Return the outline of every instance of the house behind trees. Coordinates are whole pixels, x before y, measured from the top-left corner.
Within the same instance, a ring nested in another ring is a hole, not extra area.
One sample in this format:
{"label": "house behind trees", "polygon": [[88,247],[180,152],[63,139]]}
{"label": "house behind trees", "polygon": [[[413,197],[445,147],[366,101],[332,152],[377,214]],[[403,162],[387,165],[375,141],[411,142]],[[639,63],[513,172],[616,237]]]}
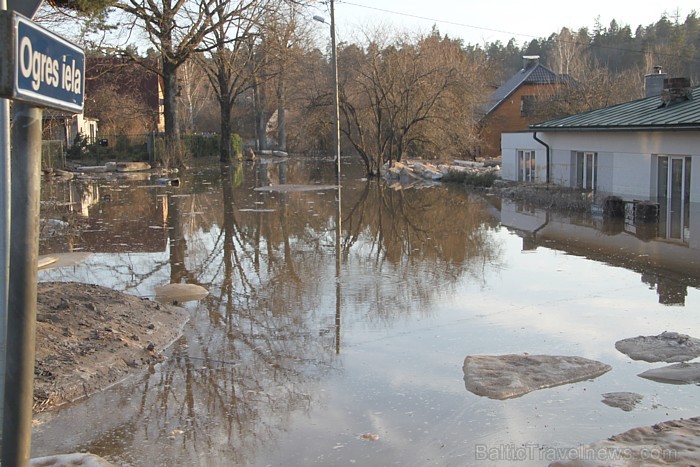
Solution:
{"label": "house behind trees", "polygon": [[480,120],[481,142],[480,155],[487,157],[496,157],[500,155],[501,141],[501,133],[524,130],[531,124],[541,120],[536,114],[536,101],[539,96],[553,94],[561,84],[568,83],[570,79],[568,75],[559,75],[539,62],[539,56],[523,56],[523,68],[516,73],[498,88],[493,93],[484,110],[484,115]]}
{"label": "house behind trees", "polygon": [[140,65],[127,58],[115,57],[87,57],[86,62],[86,114],[99,119],[102,135],[142,135],[153,131],[160,132],[164,131],[162,78],[155,72]]}

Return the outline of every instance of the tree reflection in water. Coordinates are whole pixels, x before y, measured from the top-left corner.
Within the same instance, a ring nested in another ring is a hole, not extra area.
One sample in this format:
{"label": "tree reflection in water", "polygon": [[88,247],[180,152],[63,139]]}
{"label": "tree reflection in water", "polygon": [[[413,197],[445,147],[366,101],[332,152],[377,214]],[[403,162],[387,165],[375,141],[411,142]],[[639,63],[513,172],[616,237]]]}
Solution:
{"label": "tree reflection in water", "polygon": [[[485,211],[483,201],[460,190],[443,186],[420,190],[388,190],[382,182],[367,182],[355,199],[348,199],[349,208],[344,211],[350,213],[342,220],[345,228],[343,251],[348,266],[358,271],[348,273],[353,277],[364,278],[362,285],[346,288],[352,294],[345,299],[366,308],[369,316],[378,316],[384,319],[392,319],[397,314],[419,311],[425,314],[432,300],[450,293],[456,283],[466,275],[478,282],[483,282],[483,267],[497,268],[503,261],[501,249],[490,233],[499,224]],[[383,281],[383,277],[394,278],[391,282]]]}
{"label": "tree reflection in water", "polygon": [[[208,465],[253,463],[259,449],[269,449],[278,434],[289,426],[289,420],[324,403],[319,384],[331,371],[341,371],[342,325],[346,318],[388,322],[410,313],[429,313],[432,301],[448,296],[466,275],[480,282],[484,266],[497,267],[502,261],[500,248],[489,232],[498,225],[485,211],[481,200],[444,186],[421,190],[391,191],[380,181],[343,180],[342,196],[333,188],[299,192],[253,191],[255,187],[289,183],[312,185],[333,178],[332,170],[326,176],[308,163],[259,163],[227,166],[184,177],[179,191],[147,192],[148,200],[167,195],[167,251],[152,255],[125,273],[121,255],[110,256],[111,277],[133,292],[157,281],[199,283],[211,292],[201,303],[187,306],[192,315],[183,337],[172,346],[170,358],[143,377],[135,388],[118,390],[127,400],[113,420],[103,420],[79,447],[116,461],[142,465]],[[139,189],[132,202],[143,202],[144,190]],[[336,251],[336,233],[340,233],[340,250]]]}

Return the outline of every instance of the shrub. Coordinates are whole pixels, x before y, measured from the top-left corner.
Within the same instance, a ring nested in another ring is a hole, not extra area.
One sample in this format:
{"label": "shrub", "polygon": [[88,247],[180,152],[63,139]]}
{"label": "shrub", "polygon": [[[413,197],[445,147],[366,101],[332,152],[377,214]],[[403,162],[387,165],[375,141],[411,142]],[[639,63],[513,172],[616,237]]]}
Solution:
{"label": "shrub", "polygon": [[182,142],[186,153],[190,154],[194,157],[210,157],[218,155],[219,149],[219,137],[215,135],[201,135],[197,134],[195,135],[184,135],[182,138]]}
{"label": "shrub", "polygon": [[243,152],[243,141],[240,135],[234,132],[231,136],[231,144],[233,156],[236,158],[242,158]]}
{"label": "shrub", "polygon": [[498,172],[492,170],[470,171],[462,171],[450,170],[442,179],[442,181],[447,182],[462,183],[470,186],[481,187],[491,187],[495,181],[499,178]]}

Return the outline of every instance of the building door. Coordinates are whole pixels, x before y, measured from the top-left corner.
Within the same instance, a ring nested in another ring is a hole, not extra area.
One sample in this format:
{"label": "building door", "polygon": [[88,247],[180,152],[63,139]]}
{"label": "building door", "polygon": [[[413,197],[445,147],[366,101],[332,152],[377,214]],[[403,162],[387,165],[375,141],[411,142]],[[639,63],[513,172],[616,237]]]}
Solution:
{"label": "building door", "polygon": [[577,188],[589,190],[595,190],[597,183],[597,153],[591,152],[576,152],[577,176]]}
{"label": "building door", "polygon": [[518,150],[518,181],[532,182],[535,181],[536,167],[535,151]]}
{"label": "building door", "polygon": [[665,223],[665,238],[687,242],[689,235],[690,174],[691,170],[691,158],[679,156],[658,156],[658,195],[661,212],[660,220],[665,221],[662,225],[662,233]]}

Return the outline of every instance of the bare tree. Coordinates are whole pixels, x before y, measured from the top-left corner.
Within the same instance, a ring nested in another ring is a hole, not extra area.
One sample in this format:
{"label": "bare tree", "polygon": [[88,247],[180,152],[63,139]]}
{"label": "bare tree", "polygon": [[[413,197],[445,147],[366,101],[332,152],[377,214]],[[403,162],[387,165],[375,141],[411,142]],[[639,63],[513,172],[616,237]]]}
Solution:
{"label": "bare tree", "polygon": [[290,121],[287,127],[287,148],[288,152],[313,154],[328,153],[332,151],[331,147],[335,144],[333,135],[335,124],[330,110],[333,104],[332,83],[332,76],[326,72],[327,64],[321,52],[317,49],[306,49],[299,56],[295,55],[294,65],[285,81],[287,85],[287,100],[285,107],[289,109]]}
{"label": "bare tree", "polygon": [[586,68],[590,60],[590,56],[588,52],[588,38],[582,30],[578,35],[574,35],[568,28],[562,28],[560,33],[552,36],[553,42],[553,47],[550,56],[549,64],[557,73],[567,75],[576,74]]}
{"label": "bare tree", "polygon": [[276,118],[277,149],[287,151],[287,129],[286,114],[288,93],[290,88],[289,79],[294,73],[301,61],[303,51],[309,48],[309,37],[310,29],[307,22],[302,15],[302,5],[294,2],[290,2],[282,5],[279,10],[270,12],[266,17],[265,23],[262,29],[262,35],[269,60],[267,65],[272,69],[268,74],[273,81],[276,99]]}
{"label": "bare tree", "polygon": [[114,7],[126,13],[135,20],[130,28],[141,28],[151,44],[155,47],[160,59],[159,67],[154,68],[149,61],[145,61],[131,50],[122,47],[118,50],[157,72],[162,76],[164,84],[164,113],[166,140],[166,152],[176,165],[185,165],[185,157],[180,140],[177,99],[178,87],[178,69],[193,54],[204,49],[202,40],[215,29],[219,23],[228,21],[232,13],[226,10],[225,2],[218,0],[123,0],[115,3]]}
{"label": "bare tree", "polygon": [[[416,39],[405,37],[381,43],[382,34],[374,34],[364,49],[351,46],[342,51],[341,108],[343,119],[342,131],[364,162],[368,175],[378,175],[384,162],[394,160],[400,161],[405,156],[417,156],[433,158],[437,155],[425,152],[435,150],[438,146],[431,141],[434,136],[449,136],[452,141],[450,148],[441,143],[440,148],[454,155],[462,153],[469,143],[475,118],[470,118],[476,111],[482,95],[486,95],[478,79],[477,64],[467,55],[458,42],[440,36],[436,30],[430,35]],[[441,132],[440,127],[450,129]]]}
{"label": "bare tree", "polygon": [[269,3],[256,0],[233,2],[222,0],[215,0],[220,7],[216,14],[225,17],[227,21],[217,20],[216,25],[204,40],[208,53],[199,56],[200,65],[206,74],[218,102],[220,111],[220,131],[221,135],[220,162],[229,162],[233,158],[231,140],[232,126],[231,117],[236,98],[252,87],[256,64],[253,59],[254,45],[257,38],[262,15]]}
{"label": "bare tree", "polygon": [[178,98],[180,110],[180,128],[185,130],[186,133],[193,133],[196,129],[196,123],[199,116],[211,103],[212,91],[205,74],[199,64],[198,57],[202,55],[198,53],[189,58],[181,67],[179,75]]}
{"label": "bare tree", "polygon": [[604,67],[598,66],[593,66],[581,71],[570,80],[553,89],[544,90],[538,95],[534,105],[534,114],[543,120],[571,115],[637,99],[643,97],[643,79],[644,73],[640,69],[614,73]]}
{"label": "bare tree", "polygon": [[148,107],[144,101],[138,100],[133,96],[125,95],[120,91],[118,86],[112,83],[105,83],[86,101],[85,113],[99,120],[100,135],[129,135],[142,134],[147,131],[152,120]]}

